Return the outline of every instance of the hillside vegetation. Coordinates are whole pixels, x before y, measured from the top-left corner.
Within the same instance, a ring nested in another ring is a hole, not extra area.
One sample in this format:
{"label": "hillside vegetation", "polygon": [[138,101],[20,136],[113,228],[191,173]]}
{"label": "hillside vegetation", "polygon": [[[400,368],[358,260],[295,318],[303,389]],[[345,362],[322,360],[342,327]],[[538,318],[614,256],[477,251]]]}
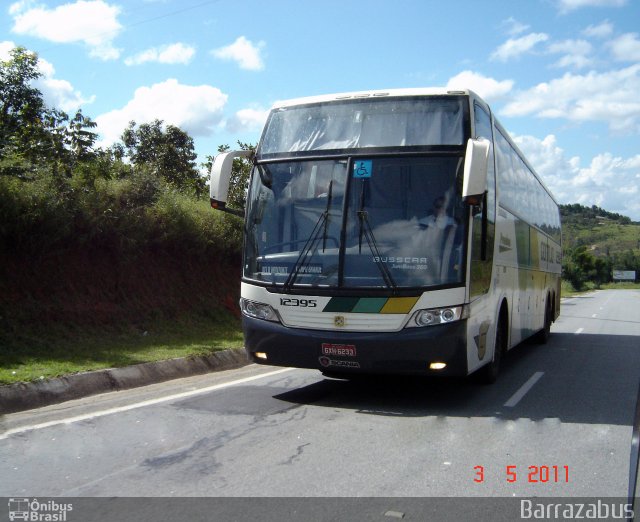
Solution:
{"label": "hillside vegetation", "polygon": [[[72,370],[145,362],[150,356],[140,352],[153,343],[167,344],[168,339],[198,344],[200,353],[228,346],[228,337],[235,339],[235,346],[241,346],[237,308],[240,266],[239,255],[240,226],[231,219],[213,212],[206,201],[184,193],[167,183],[146,174],[136,174],[126,179],[98,181],[89,188],[83,180],[73,176],[61,183],[45,176],[29,181],[0,177],[0,368],[8,369],[20,376],[24,367],[43,357],[55,362],[54,368],[66,368],[63,361],[81,363]],[[133,353],[122,359],[117,343],[133,346]],[[33,369],[37,376],[49,374],[36,365]],[[189,354],[166,351],[165,357]],[[7,379],[0,370],[0,382]]]}
{"label": "hillside vegetation", "polygon": [[640,276],[640,222],[634,222],[628,217],[606,211],[596,206],[588,207],[577,204],[561,206],[563,241],[563,277],[572,284],[576,290],[582,289],[587,283],[591,283],[597,287],[612,280],[612,270],[633,270]]}
{"label": "hillside vegetation", "polygon": [[[95,123],[80,111],[71,116],[44,104],[41,93],[31,85],[39,75],[36,55],[22,48],[15,48],[9,61],[0,62],[0,383],[97,368],[210,351],[241,343],[238,307],[241,225],[235,218],[211,211],[191,137],[179,128],[157,121],[140,125],[130,122],[119,142],[107,149],[96,147]],[[238,179],[244,180],[246,165],[239,163]]]}

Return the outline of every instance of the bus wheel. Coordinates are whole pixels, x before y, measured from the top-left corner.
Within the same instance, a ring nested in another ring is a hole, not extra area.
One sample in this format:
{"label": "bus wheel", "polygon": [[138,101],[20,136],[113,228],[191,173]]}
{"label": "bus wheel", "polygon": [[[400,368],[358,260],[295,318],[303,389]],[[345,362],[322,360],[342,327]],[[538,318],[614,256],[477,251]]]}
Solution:
{"label": "bus wheel", "polygon": [[545,308],[545,312],[544,325],[542,329],[537,333],[536,337],[536,341],[540,344],[545,344],[548,342],[550,335],[550,330],[552,321],[551,316],[552,316],[551,305],[551,299],[547,299],[547,304]]}
{"label": "bus wheel", "polygon": [[478,379],[481,384],[489,385],[494,383],[498,376],[501,362],[504,351],[505,341],[504,321],[501,316],[496,327],[496,332],[493,358],[491,362],[479,370],[478,375]]}
{"label": "bus wheel", "polygon": [[351,378],[349,374],[339,372],[329,371],[321,371],[322,375],[325,377],[335,379],[348,380]]}

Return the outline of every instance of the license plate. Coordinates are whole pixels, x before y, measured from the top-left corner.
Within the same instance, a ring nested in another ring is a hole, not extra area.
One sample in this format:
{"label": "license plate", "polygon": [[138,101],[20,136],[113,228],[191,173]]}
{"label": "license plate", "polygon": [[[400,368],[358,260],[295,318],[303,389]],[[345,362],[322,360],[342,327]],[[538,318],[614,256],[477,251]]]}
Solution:
{"label": "license plate", "polygon": [[322,343],[322,355],[333,356],[356,357],[356,349],[355,345],[346,344],[342,344]]}

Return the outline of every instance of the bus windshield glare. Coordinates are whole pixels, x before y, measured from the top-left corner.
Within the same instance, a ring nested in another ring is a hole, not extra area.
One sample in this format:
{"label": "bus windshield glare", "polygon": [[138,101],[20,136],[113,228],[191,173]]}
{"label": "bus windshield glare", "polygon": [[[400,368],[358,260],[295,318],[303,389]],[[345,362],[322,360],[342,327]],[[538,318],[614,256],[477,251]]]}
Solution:
{"label": "bus windshield glare", "polygon": [[463,103],[460,97],[427,97],[409,99],[398,99],[352,100],[281,108],[273,111],[268,121],[260,146],[259,155],[264,156],[278,153],[350,149],[372,147],[400,147],[434,145],[463,145]]}
{"label": "bus windshield glare", "polygon": [[250,280],[279,285],[343,288],[411,288],[463,284],[463,255],[465,211],[458,189],[462,158],[457,155],[435,155],[414,156],[299,160],[257,164],[249,191],[246,231],[244,277]]}

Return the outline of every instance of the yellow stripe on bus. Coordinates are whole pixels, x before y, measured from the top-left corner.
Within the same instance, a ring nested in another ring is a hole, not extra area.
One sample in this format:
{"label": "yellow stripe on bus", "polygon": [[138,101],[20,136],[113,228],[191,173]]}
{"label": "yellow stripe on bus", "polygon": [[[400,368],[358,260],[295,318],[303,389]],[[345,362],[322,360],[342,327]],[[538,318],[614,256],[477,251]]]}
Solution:
{"label": "yellow stripe on bus", "polygon": [[411,311],[411,310],[416,303],[420,297],[398,297],[396,298],[389,298],[387,302],[384,306],[380,311],[381,314],[405,314]]}

